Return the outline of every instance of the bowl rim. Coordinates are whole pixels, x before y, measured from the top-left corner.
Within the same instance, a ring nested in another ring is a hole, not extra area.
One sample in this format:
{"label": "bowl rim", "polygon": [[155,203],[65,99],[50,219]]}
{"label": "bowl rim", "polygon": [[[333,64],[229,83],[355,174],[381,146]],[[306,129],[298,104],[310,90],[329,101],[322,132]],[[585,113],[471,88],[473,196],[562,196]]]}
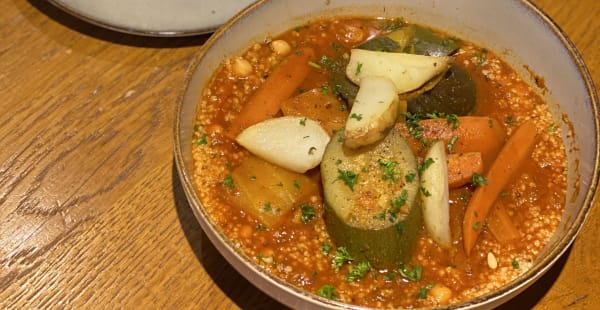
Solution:
{"label": "bowl rim", "polygon": [[[192,172],[186,171],[182,143],[191,144],[191,136],[186,140],[181,135],[182,121],[181,114],[192,77],[202,59],[209,49],[227,33],[228,29],[253,11],[267,4],[270,0],[258,0],[238,13],[214,32],[193,57],[186,71],[183,81],[183,86],[178,97],[175,112],[174,141],[174,152],[176,165],[182,185],[191,208],[202,228],[214,245],[218,243],[226,245],[227,251],[218,247],[219,251],[232,266],[255,286],[273,298],[282,301],[279,295],[265,288],[275,286],[287,293],[303,300],[313,306],[319,306],[334,309],[369,309],[364,307],[357,306],[330,300],[291,285],[275,276],[268,273],[234,247],[232,243],[215,224],[203,208],[197,193],[192,176]],[[529,0],[510,0],[516,5],[526,10],[534,16],[542,19],[543,24],[567,50],[571,59],[578,71],[587,91],[586,97],[589,101],[594,114],[595,146],[595,153],[592,174],[589,185],[583,194],[585,195],[581,209],[573,220],[570,228],[556,242],[557,246],[553,247],[539,262],[500,289],[464,302],[447,306],[443,309],[470,309],[484,305],[493,305],[505,297],[513,297],[519,294],[535,282],[554,265],[559,258],[569,249],[580,231],[594,204],[594,200],[600,178],[600,130],[599,105],[598,95],[592,78],[583,58],[571,40],[556,22],[537,6]],[[251,274],[258,275],[258,281],[251,281]],[[249,270],[242,268],[238,263],[245,265]]]}

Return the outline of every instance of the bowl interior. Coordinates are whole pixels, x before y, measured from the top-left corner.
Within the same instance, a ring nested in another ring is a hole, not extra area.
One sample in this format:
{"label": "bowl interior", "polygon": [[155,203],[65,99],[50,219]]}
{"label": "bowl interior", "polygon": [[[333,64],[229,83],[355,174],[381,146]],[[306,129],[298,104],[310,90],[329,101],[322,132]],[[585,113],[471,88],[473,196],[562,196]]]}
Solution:
{"label": "bowl interior", "polygon": [[499,54],[533,86],[537,77],[542,77],[547,89],[540,94],[548,102],[556,124],[561,124],[568,158],[568,184],[567,203],[562,221],[553,237],[530,270],[498,292],[461,305],[466,308],[477,305],[496,306],[524,289],[542,275],[572,243],[591,206],[598,179],[598,128],[597,111],[598,99],[590,76],[581,58],[574,47],[556,25],[535,7],[526,1],[464,1],[382,0],[373,5],[368,1],[353,0],[341,1],[314,1],[259,1],[235,17],[208,40],[190,66],[184,91],[178,106],[175,134],[177,164],[184,187],[192,208],[207,235],[232,265],[258,287],[292,307],[311,307],[318,304],[334,308],[340,305],[308,295],[260,272],[259,268],[234,249],[203,210],[192,181],[191,141],[194,115],[204,87],[222,60],[238,55],[252,43],[315,19],[334,16],[362,16],[401,17],[407,21],[431,26],[483,46]]}

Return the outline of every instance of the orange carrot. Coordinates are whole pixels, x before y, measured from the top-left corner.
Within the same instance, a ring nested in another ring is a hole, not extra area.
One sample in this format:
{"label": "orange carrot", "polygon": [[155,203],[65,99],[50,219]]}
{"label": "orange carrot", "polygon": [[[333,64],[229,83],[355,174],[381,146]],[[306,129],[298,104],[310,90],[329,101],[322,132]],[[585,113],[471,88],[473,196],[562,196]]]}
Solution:
{"label": "orange carrot", "polygon": [[500,243],[505,244],[520,237],[520,233],[514,222],[508,212],[504,204],[498,200],[494,205],[491,210],[487,221],[489,230],[492,234]]}
{"label": "orange carrot", "polygon": [[334,131],[341,129],[345,124],[349,113],[342,102],[334,95],[330,92],[324,92],[319,89],[313,89],[298,95],[284,101],[281,105],[281,109],[284,115],[301,116],[309,118],[320,122],[323,128],[332,136]]}
{"label": "orange carrot", "polygon": [[451,143],[454,139],[453,148],[454,152],[458,153],[475,152],[481,152],[484,165],[484,167],[489,167],[500,150],[505,140],[506,134],[502,125],[495,118],[476,116],[464,116],[458,118],[458,127],[454,128],[453,122],[449,124],[447,118],[426,119],[419,122],[422,132],[422,139],[417,139],[410,134],[408,126],[404,122],[400,122],[395,126],[403,136],[407,138],[412,150],[418,155],[425,154],[426,150],[423,146],[423,141],[434,140],[442,140],[446,143]]}
{"label": "orange carrot", "polygon": [[467,153],[460,153],[458,154],[454,153],[448,154],[447,158],[448,176],[449,188],[457,188],[467,184],[471,181],[473,173],[483,174],[483,166],[482,157],[480,152],[469,152]]}
{"label": "orange carrot", "polygon": [[227,130],[226,135],[231,138],[235,138],[242,130],[257,123],[273,117],[279,112],[282,101],[292,96],[309,73],[310,69],[309,61],[314,58],[315,53],[313,49],[307,47],[298,49],[292,53],[281,63],[277,66],[264,82],[249,99],[242,109],[240,113],[232,122]]}
{"label": "orange carrot", "polygon": [[488,171],[485,176],[488,184],[479,186],[475,191],[467,206],[463,222],[463,237],[465,254],[469,255],[482,229],[482,226],[494,202],[502,190],[516,174],[520,166],[529,158],[535,144],[536,132],[535,124],[531,120],[521,125],[509,138],[502,148],[500,152]]}

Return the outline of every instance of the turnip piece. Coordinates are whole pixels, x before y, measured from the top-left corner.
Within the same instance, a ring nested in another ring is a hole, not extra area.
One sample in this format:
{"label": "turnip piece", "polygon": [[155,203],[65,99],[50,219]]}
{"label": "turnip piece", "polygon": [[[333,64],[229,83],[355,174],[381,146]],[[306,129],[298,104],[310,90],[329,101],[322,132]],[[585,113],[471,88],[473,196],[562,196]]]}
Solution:
{"label": "turnip piece", "polygon": [[445,151],[445,145],[443,141],[437,141],[433,143],[425,157],[423,162],[421,174],[421,194],[424,222],[427,230],[432,239],[441,247],[447,250],[451,245],[451,235],[449,215],[449,193],[447,169],[447,157]]}
{"label": "turnip piece", "polygon": [[[346,123],[344,135],[345,139],[345,146],[352,148],[356,148],[374,143],[384,138],[389,129],[395,124],[401,104],[394,83],[389,79],[385,77],[370,76],[362,79],[360,83],[360,87],[349,115]],[[406,107],[405,101],[403,107]]]}
{"label": "turnip piece", "polygon": [[330,139],[329,135],[321,126],[318,122],[304,117],[292,116],[283,116],[285,117],[274,118],[266,120],[251,126],[242,131],[236,138],[237,142],[253,154],[271,163],[298,173],[303,173],[315,167],[320,164],[325,149]]}
{"label": "turnip piece", "polygon": [[385,52],[356,49],[352,49],[349,63],[346,68],[346,76],[353,82],[358,85],[363,78],[371,76],[379,76],[386,77],[393,81],[399,94],[417,89],[433,78],[447,71],[452,61],[452,57],[446,56],[437,57],[402,53]]}

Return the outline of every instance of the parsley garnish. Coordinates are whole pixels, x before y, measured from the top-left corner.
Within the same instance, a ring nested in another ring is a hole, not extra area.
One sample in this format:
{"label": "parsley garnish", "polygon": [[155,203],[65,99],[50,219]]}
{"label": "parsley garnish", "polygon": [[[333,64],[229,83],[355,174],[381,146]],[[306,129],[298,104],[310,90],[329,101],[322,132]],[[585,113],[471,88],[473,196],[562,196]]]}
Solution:
{"label": "parsley garnish", "polygon": [[421,299],[427,299],[427,295],[428,291],[432,289],[433,288],[433,284],[429,284],[419,289],[418,297]]}
{"label": "parsley garnish", "polygon": [[488,180],[482,175],[476,172],[475,171],[472,175],[471,180],[472,184],[478,186],[488,185]]}
{"label": "parsley garnish", "polygon": [[335,288],[333,285],[324,285],[318,289],[316,293],[318,296],[332,300],[338,299],[337,298],[335,294],[336,289]]}
{"label": "parsley garnish", "polygon": [[199,145],[203,145],[207,144],[207,135],[205,132],[203,135],[196,140],[196,144]]}
{"label": "parsley garnish", "polygon": [[362,68],[363,64],[359,62],[358,64],[357,62],[356,70],[355,74],[358,75],[361,73]]}
{"label": "parsley garnish", "polygon": [[399,271],[401,276],[406,279],[411,281],[416,282],[420,281],[422,276],[423,271],[423,267],[420,265],[415,266],[411,268],[407,268],[403,263],[400,267]]}
{"label": "parsley garnish", "polygon": [[331,250],[331,245],[329,244],[330,243],[324,242],[322,244],[322,252],[324,256],[328,256]]}
{"label": "parsley garnish", "polygon": [[266,202],[268,203],[265,203],[263,210],[266,212],[268,212],[272,211],[272,207],[270,203],[271,202]]}
{"label": "parsley garnish", "polygon": [[414,138],[420,141],[423,137],[423,129],[420,124],[420,118],[418,114],[408,112],[406,115],[406,124],[408,128],[409,132],[410,135]]}
{"label": "parsley garnish", "polygon": [[409,183],[413,182],[414,178],[415,180],[416,174],[417,173],[412,172],[405,175],[405,181]]}
{"label": "parsley garnish", "polygon": [[301,220],[303,223],[307,223],[311,221],[316,215],[315,208],[312,206],[305,203],[300,204],[301,214]]}
{"label": "parsley garnish", "polygon": [[362,120],[362,114],[360,114],[352,113],[350,116],[351,120],[353,118],[357,120],[358,121]]}
{"label": "parsley garnish", "polygon": [[519,264],[518,260],[514,259],[511,264],[512,264],[512,265],[514,269],[518,269],[520,268],[520,264]]}
{"label": "parsley garnish", "polygon": [[306,120],[308,119],[304,118],[299,121],[300,125],[305,126],[306,126]]}
{"label": "parsley garnish", "polygon": [[380,159],[379,164],[383,171],[382,179],[385,180],[391,180],[392,182],[396,182],[398,181],[398,177],[395,172],[395,169],[398,163],[394,161],[393,162],[389,162],[381,160]]}
{"label": "parsley garnish", "polygon": [[515,122],[514,118],[510,115],[508,115],[505,119],[505,124],[509,126],[511,126],[515,124]]}
{"label": "parsley garnish", "polygon": [[352,261],[353,259],[347,251],[348,250],[344,247],[338,247],[336,251],[333,258],[332,262],[332,266],[337,273],[343,264],[347,262]]}
{"label": "parsley garnish", "polygon": [[338,179],[341,179],[352,191],[358,180],[358,174],[354,173],[353,171],[345,170],[338,169]]}
{"label": "parsley garnish", "polygon": [[350,266],[348,270],[348,274],[346,276],[346,282],[353,282],[356,280],[363,278],[371,268],[371,265],[367,262],[361,262],[354,266]]}
{"label": "parsley garnish", "polygon": [[449,153],[453,153],[454,152],[454,148],[455,144],[458,139],[458,136],[454,135],[454,137],[453,135],[447,145],[447,148]]}
{"label": "parsley garnish", "polygon": [[428,157],[421,163],[417,165],[417,170],[422,173],[424,171],[432,164],[434,163],[434,160],[432,158]]}
{"label": "parsley garnish", "polygon": [[425,197],[427,197],[431,196],[431,194],[426,188],[422,187],[420,187],[420,190]]}
{"label": "parsley garnish", "polygon": [[476,222],[472,225],[473,230],[477,230],[480,229],[481,225],[481,222],[478,221]]}
{"label": "parsley garnish", "polygon": [[224,179],[222,184],[231,189],[235,189],[233,188],[235,187],[233,178],[231,174],[228,174]]}

